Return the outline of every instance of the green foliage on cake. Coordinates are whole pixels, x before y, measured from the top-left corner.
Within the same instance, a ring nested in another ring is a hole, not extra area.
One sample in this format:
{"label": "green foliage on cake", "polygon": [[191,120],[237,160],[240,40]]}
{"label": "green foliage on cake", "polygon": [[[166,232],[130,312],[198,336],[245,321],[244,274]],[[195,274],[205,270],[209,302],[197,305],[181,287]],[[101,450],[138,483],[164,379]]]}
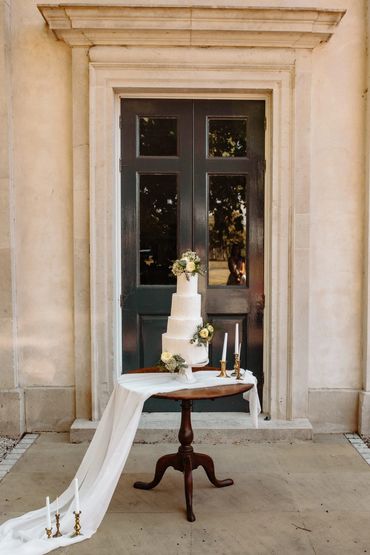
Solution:
{"label": "green foliage on cake", "polygon": [[189,280],[191,276],[198,274],[203,275],[205,274],[205,268],[201,264],[200,258],[195,251],[188,250],[183,253],[179,259],[175,260],[171,268],[172,273],[176,276],[183,274],[185,274],[187,280]]}
{"label": "green foliage on cake", "polygon": [[158,366],[161,371],[173,373],[178,371],[187,367],[185,360],[181,356],[177,354],[173,354],[167,351],[162,352],[160,361]]}

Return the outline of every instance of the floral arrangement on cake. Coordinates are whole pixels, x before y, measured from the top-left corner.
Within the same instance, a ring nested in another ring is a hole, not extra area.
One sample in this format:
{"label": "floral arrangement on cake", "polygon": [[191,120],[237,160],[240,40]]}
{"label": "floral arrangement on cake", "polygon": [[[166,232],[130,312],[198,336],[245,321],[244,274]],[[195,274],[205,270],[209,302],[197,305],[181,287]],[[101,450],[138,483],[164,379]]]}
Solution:
{"label": "floral arrangement on cake", "polygon": [[204,324],[197,326],[197,329],[189,343],[200,345],[205,345],[209,344],[212,340],[214,335],[215,330],[213,325],[208,322]]}
{"label": "floral arrangement on cake", "polygon": [[172,272],[175,276],[178,276],[185,272],[186,279],[189,281],[191,275],[199,274],[204,276],[205,272],[205,268],[201,265],[200,258],[194,251],[188,250],[183,253],[179,259],[175,260],[171,268]]}
{"label": "floral arrangement on cake", "polygon": [[167,351],[163,351],[161,355],[160,361],[158,366],[161,371],[167,371],[172,373],[177,372],[181,369],[188,367],[185,361],[181,356],[177,354],[173,354]]}

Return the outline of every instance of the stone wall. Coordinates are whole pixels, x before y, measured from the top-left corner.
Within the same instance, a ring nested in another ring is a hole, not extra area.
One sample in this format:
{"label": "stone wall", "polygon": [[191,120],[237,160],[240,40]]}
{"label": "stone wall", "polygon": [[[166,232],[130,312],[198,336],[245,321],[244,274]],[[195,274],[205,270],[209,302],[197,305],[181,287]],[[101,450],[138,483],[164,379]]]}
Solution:
{"label": "stone wall", "polygon": [[[4,299],[1,306],[7,317],[2,317],[1,354],[1,385],[6,388],[16,388],[22,404],[25,395],[24,415],[27,430],[50,429],[67,429],[74,418],[74,395],[72,260],[71,95],[71,51],[65,44],[54,40],[33,0],[1,0],[1,29],[6,32],[1,48],[0,81],[6,76],[6,90],[0,89],[6,98],[1,98],[1,118],[6,124],[1,126],[1,149],[2,207],[0,229],[2,239],[0,273]],[[10,433],[9,414],[13,423],[21,419],[9,412],[3,432]],[[15,426],[14,433],[23,427]]]}
{"label": "stone wall", "polygon": [[[75,313],[73,251],[72,118],[71,49],[48,30],[34,0],[0,0],[0,84],[0,125],[0,433],[20,433],[24,430],[67,430],[75,416]],[[310,217],[299,220],[309,236],[310,266],[304,281],[309,292],[309,398],[308,417],[322,429],[353,429],[357,423],[358,393],[362,386],[362,276],[364,201],[365,44],[365,0],[266,0],[255,3],[261,6],[310,6],[347,9],[346,14],[329,42],[317,47],[312,53],[312,90],[307,91],[312,103],[311,135],[312,139]],[[84,345],[86,361],[91,355],[87,340]],[[200,0],[192,3],[205,4],[209,0]]]}
{"label": "stone wall", "polygon": [[342,429],[357,429],[358,391],[362,386],[362,329],[363,245],[365,127],[366,87],[365,83],[366,69],[365,65],[366,31],[365,3],[361,0],[344,3],[335,3],[335,7],[346,6],[347,12],[329,43],[313,51],[312,112],[312,161],[310,241],[310,357],[309,386],[310,420],[322,429]]}

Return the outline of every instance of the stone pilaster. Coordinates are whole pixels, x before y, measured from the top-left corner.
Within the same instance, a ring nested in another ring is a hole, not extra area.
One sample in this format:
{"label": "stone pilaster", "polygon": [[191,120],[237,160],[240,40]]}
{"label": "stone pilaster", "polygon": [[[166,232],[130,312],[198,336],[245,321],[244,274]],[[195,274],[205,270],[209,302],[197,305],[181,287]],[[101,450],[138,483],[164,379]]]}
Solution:
{"label": "stone pilaster", "polygon": [[72,51],[73,149],[73,233],[74,281],[74,348],[75,370],[76,404],[76,418],[91,419],[91,405],[90,324],[90,295],[89,208],[89,71],[88,48],[75,46]]}
{"label": "stone pilaster", "polygon": [[0,89],[0,127],[1,131],[0,150],[0,408],[0,434],[17,436],[24,431],[24,401],[23,392],[18,387],[15,308],[16,300],[15,277],[15,215],[13,190],[12,157],[13,144],[12,137],[11,47],[11,0],[0,0],[0,81],[3,85]]}
{"label": "stone pilaster", "polygon": [[369,96],[370,80],[370,57],[369,53],[370,43],[370,9],[368,3],[366,3],[367,31],[367,49],[366,72],[367,105],[366,124],[365,155],[365,211],[364,234],[364,264],[363,303],[363,381],[359,399],[359,419],[358,432],[365,434],[370,434],[370,258],[369,254],[370,244],[370,100]]}
{"label": "stone pilaster", "polygon": [[370,258],[369,254],[370,244],[370,100],[369,96],[370,78],[370,57],[369,53],[370,43],[370,8],[366,2],[367,38],[366,82],[367,97],[366,116],[365,159],[365,214],[364,237],[364,264],[363,303],[364,310],[363,315],[364,330],[363,335],[363,368],[362,389],[359,400],[359,413],[358,432],[365,434],[370,434]]}
{"label": "stone pilaster", "polygon": [[292,370],[289,385],[291,399],[289,419],[307,417],[308,413],[309,338],[309,256],[310,248],[309,239],[311,174],[311,90],[312,56],[311,51],[305,50],[296,52],[294,88],[294,110],[295,124],[293,153],[295,160],[293,179],[294,183],[292,223],[292,249],[291,258],[292,286],[291,351],[291,362]]}

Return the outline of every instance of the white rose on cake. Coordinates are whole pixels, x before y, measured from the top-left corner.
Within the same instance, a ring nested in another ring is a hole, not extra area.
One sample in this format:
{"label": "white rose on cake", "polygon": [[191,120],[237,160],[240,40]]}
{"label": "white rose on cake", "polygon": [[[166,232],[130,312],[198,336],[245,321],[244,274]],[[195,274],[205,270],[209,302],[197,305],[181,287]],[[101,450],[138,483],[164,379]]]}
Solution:
{"label": "white rose on cake", "polygon": [[189,272],[194,272],[196,268],[195,263],[192,261],[188,261],[186,265],[186,271]]}
{"label": "white rose on cake", "polygon": [[170,361],[173,356],[172,353],[168,352],[169,351],[164,351],[163,353],[162,351],[161,358],[162,362],[166,364],[167,363]]}
{"label": "white rose on cake", "polygon": [[177,276],[178,275],[180,275],[184,270],[179,261],[177,261],[173,264],[172,269],[172,273]]}
{"label": "white rose on cake", "polygon": [[200,325],[198,325],[196,330],[190,342],[190,343],[195,344],[199,346],[203,345],[208,346],[208,344],[212,342],[215,330],[214,326],[211,323],[207,322]]}

